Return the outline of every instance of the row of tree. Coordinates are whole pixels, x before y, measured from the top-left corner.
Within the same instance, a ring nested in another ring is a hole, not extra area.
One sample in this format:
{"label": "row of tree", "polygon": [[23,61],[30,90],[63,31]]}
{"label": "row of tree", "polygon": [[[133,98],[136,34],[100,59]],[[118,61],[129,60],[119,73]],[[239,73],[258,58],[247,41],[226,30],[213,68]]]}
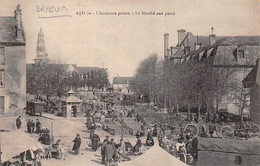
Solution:
{"label": "row of tree", "polygon": [[[185,107],[189,113],[192,108],[196,108],[199,112],[202,110],[209,110],[214,111],[219,109],[219,103],[224,100],[240,100],[241,96],[238,92],[241,92],[241,85],[235,77],[238,70],[235,63],[224,57],[215,57],[213,54],[206,58],[199,60],[199,57],[192,57],[189,61],[181,63],[167,59],[163,60],[159,60],[157,55],[151,55],[140,63],[135,76],[130,85],[131,85],[140,96],[146,96],[149,102],[153,102],[163,107],[174,108],[174,107],[178,110]],[[237,102],[237,106],[244,107],[245,105]]]}
{"label": "row of tree", "polygon": [[100,69],[96,71],[91,70],[91,71],[81,74],[76,71],[68,72],[67,66],[63,64],[58,64],[53,62],[48,64],[43,65],[39,64],[31,65],[31,67],[27,67],[27,93],[32,94],[37,98],[40,96],[46,97],[47,101],[50,97],[54,96],[60,99],[62,96],[66,96],[69,89],[72,88],[76,90],[80,88],[86,88],[90,87],[94,91],[95,89],[104,90],[108,85],[108,72],[104,69]]}

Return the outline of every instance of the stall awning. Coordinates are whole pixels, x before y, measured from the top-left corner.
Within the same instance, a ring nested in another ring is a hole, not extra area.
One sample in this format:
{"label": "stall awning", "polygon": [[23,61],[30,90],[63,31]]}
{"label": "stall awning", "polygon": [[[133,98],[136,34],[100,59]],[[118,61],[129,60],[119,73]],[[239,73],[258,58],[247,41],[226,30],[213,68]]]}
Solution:
{"label": "stall awning", "polygon": [[8,161],[9,160],[13,157],[18,155],[23,152],[30,149],[36,150],[39,149],[43,149],[42,145],[36,140],[32,138],[27,134],[22,131],[18,130],[10,132],[0,132],[0,137],[1,145],[2,157],[1,155],[2,162]]}
{"label": "stall awning", "polygon": [[119,166],[154,166],[152,165],[161,166],[189,166],[170,154],[159,146],[160,145],[155,144],[155,145],[145,152],[145,153],[138,157],[132,160],[133,161],[119,163]]}

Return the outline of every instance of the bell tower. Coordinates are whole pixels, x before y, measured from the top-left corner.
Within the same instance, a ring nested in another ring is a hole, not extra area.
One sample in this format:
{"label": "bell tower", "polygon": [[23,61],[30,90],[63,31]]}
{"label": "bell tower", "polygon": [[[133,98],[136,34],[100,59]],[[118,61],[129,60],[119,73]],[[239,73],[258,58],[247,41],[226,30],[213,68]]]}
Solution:
{"label": "bell tower", "polygon": [[47,52],[45,48],[45,44],[44,35],[42,31],[42,29],[40,29],[40,32],[38,34],[37,46],[36,51],[37,54],[35,59],[35,63],[38,64],[38,63],[43,64],[48,64],[49,62],[49,60]]}

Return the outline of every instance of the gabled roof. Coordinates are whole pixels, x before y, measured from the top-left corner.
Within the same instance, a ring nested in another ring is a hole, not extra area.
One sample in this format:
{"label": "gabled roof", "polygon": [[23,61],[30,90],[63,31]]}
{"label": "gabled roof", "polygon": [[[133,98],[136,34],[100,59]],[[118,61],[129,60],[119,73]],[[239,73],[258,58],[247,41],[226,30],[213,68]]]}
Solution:
{"label": "gabled roof", "polygon": [[21,26],[22,30],[23,37],[22,40],[18,40],[16,36],[16,31],[17,23],[14,17],[8,16],[4,17],[0,17],[0,44],[7,45],[25,45],[25,38],[23,26]]}
{"label": "gabled roof", "polygon": [[65,101],[68,103],[80,103],[83,101],[78,98],[79,97],[73,96],[68,96],[67,100]]}
{"label": "gabled roof", "polygon": [[129,84],[129,81],[134,77],[113,77],[113,84]]}

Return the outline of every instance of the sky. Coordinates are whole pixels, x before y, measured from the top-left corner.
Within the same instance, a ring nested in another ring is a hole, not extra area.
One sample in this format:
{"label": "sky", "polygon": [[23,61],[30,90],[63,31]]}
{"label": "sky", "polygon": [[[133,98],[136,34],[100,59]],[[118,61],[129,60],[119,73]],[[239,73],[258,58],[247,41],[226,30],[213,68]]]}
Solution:
{"label": "sky", "polygon": [[[174,47],[177,43],[177,29],[184,29],[196,35],[207,36],[211,33],[211,27],[214,27],[214,33],[218,36],[240,36],[260,35],[260,0],[178,0],[97,0],[77,0],[64,2],[61,0],[29,0],[19,1],[1,0],[0,12],[0,16],[12,16],[17,4],[21,5],[23,25],[25,30],[26,38],[26,47],[27,63],[32,63],[36,55],[37,35],[41,27],[42,28],[49,57],[56,59],[60,59],[68,64],[76,64],[79,66],[95,66],[108,68],[110,78],[117,76],[134,76],[137,68],[140,62],[152,54],[158,54],[159,58],[163,58],[163,37],[164,33],[169,33],[169,45]],[[166,16],[152,15],[134,15],[135,11],[140,12],[144,11],[166,12],[175,13],[175,15]],[[130,12],[132,15],[118,16],[108,15],[104,16],[92,14],[100,11],[101,12]],[[50,9],[51,5],[60,10],[57,12],[51,12],[45,8]],[[80,16],[76,14],[81,11],[85,11],[85,15]],[[65,15],[69,17],[53,17],[54,16],[63,16]],[[87,12],[93,13],[87,16]],[[51,17],[53,18],[41,18],[43,17]]]}

